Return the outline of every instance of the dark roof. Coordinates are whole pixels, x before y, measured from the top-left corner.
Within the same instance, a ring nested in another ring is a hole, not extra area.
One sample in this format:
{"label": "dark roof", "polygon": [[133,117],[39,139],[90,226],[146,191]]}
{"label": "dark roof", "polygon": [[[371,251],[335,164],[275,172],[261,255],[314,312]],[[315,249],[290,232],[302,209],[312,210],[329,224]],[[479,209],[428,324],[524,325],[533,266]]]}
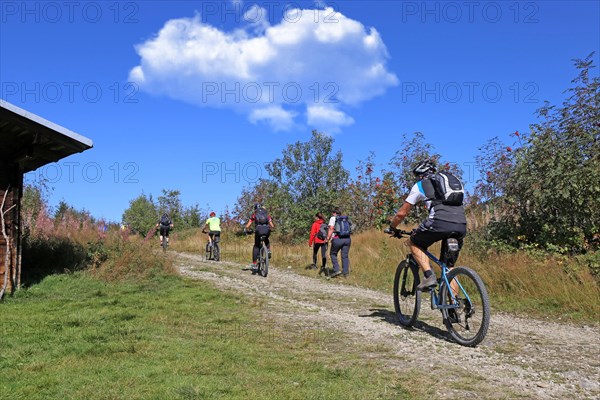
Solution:
{"label": "dark roof", "polygon": [[93,147],[92,141],[87,138],[0,99],[0,158],[11,163],[18,163],[23,173],[29,172],[49,163],[55,162],[72,154],[81,152]]}

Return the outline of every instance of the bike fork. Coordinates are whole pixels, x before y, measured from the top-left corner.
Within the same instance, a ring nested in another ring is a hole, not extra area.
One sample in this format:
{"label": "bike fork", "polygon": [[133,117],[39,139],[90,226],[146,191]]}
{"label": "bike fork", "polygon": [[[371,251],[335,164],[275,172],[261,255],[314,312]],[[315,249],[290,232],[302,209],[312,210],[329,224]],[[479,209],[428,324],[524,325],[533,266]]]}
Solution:
{"label": "bike fork", "polygon": [[429,292],[431,300],[431,309],[434,310],[439,308],[435,291],[433,288],[429,290]]}

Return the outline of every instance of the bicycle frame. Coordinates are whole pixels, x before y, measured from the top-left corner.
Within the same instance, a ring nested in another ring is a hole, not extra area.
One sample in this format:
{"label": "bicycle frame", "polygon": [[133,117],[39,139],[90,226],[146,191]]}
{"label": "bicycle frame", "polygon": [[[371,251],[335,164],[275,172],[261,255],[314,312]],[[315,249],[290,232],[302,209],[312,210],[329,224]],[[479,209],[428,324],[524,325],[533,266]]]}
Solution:
{"label": "bicycle frame", "polygon": [[[266,235],[261,235],[260,238],[260,245],[259,250],[265,245]],[[259,256],[260,258],[260,254],[259,252]]]}
{"label": "bicycle frame", "polygon": [[[441,297],[441,290],[437,291],[434,287],[430,289],[431,297],[431,309],[455,309],[460,307],[452,290],[448,291],[452,300],[452,304],[443,305],[443,300]],[[443,284],[444,284],[451,288],[450,283],[447,278],[447,274],[449,270],[448,266],[443,262],[437,258],[427,250],[423,250],[427,257],[441,268],[441,275],[440,280],[443,280]],[[461,292],[465,295],[468,302],[471,302],[467,292],[463,288],[459,281],[455,277],[455,280],[459,287]],[[412,258],[416,265],[417,263],[412,254],[409,254],[408,258]]]}

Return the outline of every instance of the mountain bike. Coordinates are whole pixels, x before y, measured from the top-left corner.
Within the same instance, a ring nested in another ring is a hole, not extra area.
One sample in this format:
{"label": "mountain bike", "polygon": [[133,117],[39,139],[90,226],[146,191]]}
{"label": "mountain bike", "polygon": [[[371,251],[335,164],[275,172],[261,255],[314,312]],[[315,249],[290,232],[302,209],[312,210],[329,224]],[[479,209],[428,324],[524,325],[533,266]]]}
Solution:
{"label": "mountain bike", "polygon": [[[267,277],[268,273],[269,265],[269,251],[267,246],[265,242],[267,235],[260,235],[260,241],[259,254],[256,265],[257,267],[256,271],[253,271],[253,273],[259,273],[263,277]],[[245,232],[251,234],[255,232],[251,230]]]}
{"label": "mountain bike", "polygon": [[168,243],[168,237],[165,232],[165,234],[161,235],[160,229],[161,229],[160,227],[156,227],[155,233],[157,230],[159,234],[159,236],[162,236],[161,246],[163,250],[163,252],[165,252],[167,251]]}
{"label": "mountain bike", "polygon": [[[220,244],[219,246],[220,239],[220,235],[213,235],[213,239],[209,238],[206,245],[206,249],[205,260],[209,260],[220,261]],[[204,229],[202,233],[207,233]]]}
{"label": "mountain bike", "polygon": [[163,250],[163,252],[165,252],[167,251],[168,243],[168,239],[166,235],[163,235],[163,240],[162,238],[161,246]]}
{"label": "mountain bike", "polygon": [[[438,281],[439,290],[436,286],[424,290],[429,291],[431,299],[431,308],[441,310],[444,324],[453,339],[461,345],[473,347],[480,343],[486,336],[490,321],[490,307],[488,294],[485,285],[477,273],[469,267],[462,266],[450,268],[426,250],[424,250],[429,259],[441,268],[441,275]],[[395,312],[401,325],[409,327],[415,324],[419,315],[422,292],[416,289],[420,282],[419,267],[412,254],[408,254],[406,258],[399,263],[395,273],[393,291]],[[389,228],[383,231],[396,239],[412,233],[402,230],[393,230]]]}

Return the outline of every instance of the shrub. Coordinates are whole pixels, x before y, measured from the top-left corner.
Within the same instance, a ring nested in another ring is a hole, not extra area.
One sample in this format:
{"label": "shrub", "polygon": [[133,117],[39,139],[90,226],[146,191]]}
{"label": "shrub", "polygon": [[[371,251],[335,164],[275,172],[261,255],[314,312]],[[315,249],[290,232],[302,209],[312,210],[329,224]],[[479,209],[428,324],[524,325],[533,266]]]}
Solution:
{"label": "shrub", "polygon": [[111,235],[103,245],[107,255],[106,260],[92,270],[93,274],[107,281],[132,280],[136,281],[150,279],[167,274],[174,274],[175,270],[171,258],[162,254],[162,252],[157,251],[153,241],[146,242],[136,237],[125,241],[121,235]]}

